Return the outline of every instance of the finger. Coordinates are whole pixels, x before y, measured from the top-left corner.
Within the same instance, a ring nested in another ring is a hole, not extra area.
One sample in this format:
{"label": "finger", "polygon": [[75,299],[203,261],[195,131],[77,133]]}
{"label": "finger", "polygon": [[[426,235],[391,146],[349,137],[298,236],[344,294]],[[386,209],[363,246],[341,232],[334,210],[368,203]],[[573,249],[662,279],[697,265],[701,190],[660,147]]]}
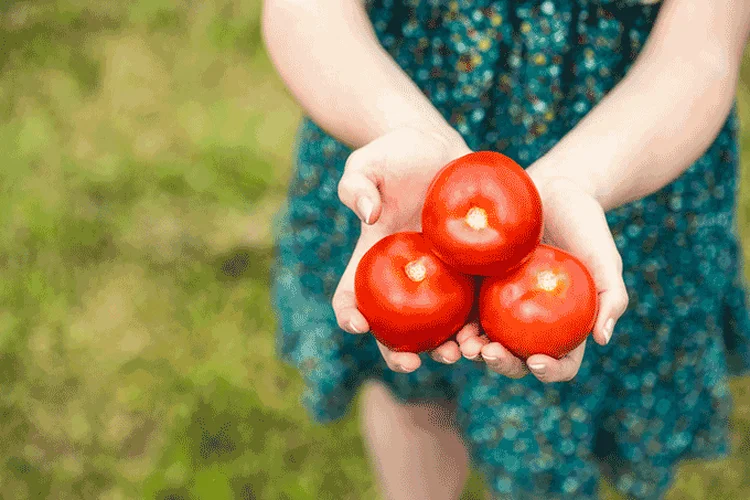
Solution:
{"label": "finger", "polygon": [[456,340],[459,345],[471,338],[479,336],[480,332],[479,326],[477,322],[470,322],[463,327],[457,332],[456,336]]}
{"label": "finger", "polygon": [[[591,273],[596,285],[599,301],[599,306],[593,330],[594,341],[602,345],[608,344],[616,323],[628,306],[628,297],[622,274],[622,259],[617,249],[602,208],[594,199],[587,199],[575,204],[560,203],[550,208],[549,216],[545,222],[549,225],[550,233],[556,235],[555,243],[579,258]],[[576,223],[570,224],[573,219]]]}
{"label": "finger", "polygon": [[421,360],[417,354],[408,352],[398,352],[392,351],[378,341],[377,342],[378,347],[387,365],[391,370],[402,373],[409,373],[414,371],[421,366]]}
{"label": "finger", "polygon": [[355,261],[352,259],[344,272],[335,292],[332,301],[332,305],[337,322],[340,328],[349,333],[356,334],[360,334],[369,331],[369,325],[366,319],[357,308],[355,292],[354,291],[354,272],[359,259]]}
{"label": "finger", "polygon": [[460,359],[461,355],[458,344],[454,340],[449,340],[430,352],[432,359],[438,362],[448,364],[452,364],[456,362]]}
{"label": "finger", "polygon": [[572,380],[576,375],[580,367],[585,349],[586,340],[565,356],[558,360],[548,356],[539,354],[530,356],[526,362],[533,375],[542,382],[559,382]]}
{"label": "finger", "polygon": [[456,337],[461,353],[465,357],[470,360],[478,360],[483,361],[479,355],[483,346],[490,342],[489,341],[486,336],[480,335],[481,331],[477,322],[471,322],[463,327],[458,333]]}
{"label": "finger", "polygon": [[599,292],[599,307],[596,321],[593,332],[593,337],[596,342],[601,345],[606,345],[611,340],[616,323],[625,312],[629,301],[627,292],[621,276],[619,279],[613,278],[614,283],[607,289]]}
{"label": "finger", "polygon": [[369,325],[365,317],[359,311],[356,306],[356,300],[354,292],[348,291],[337,291],[335,295],[332,303],[339,327],[345,331],[352,334],[361,334],[369,331]]}
{"label": "finger", "polygon": [[488,367],[495,372],[510,378],[516,379],[524,377],[528,373],[528,369],[522,360],[514,356],[500,344],[496,342],[491,342],[481,348],[481,354]]}
{"label": "finger", "polygon": [[466,358],[470,360],[475,360],[484,361],[484,358],[480,355],[484,346],[490,343],[490,340],[485,336],[476,336],[468,339],[462,344],[460,344],[461,353]]}
{"label": "finger", "polygon": [[593,338],[599,345],[606,345],[610,340],[616,323],[628,307],[628,297],[622,274],[622,259],[618,251],[602,210],[600,209],[593,220],[590,234],[593,238],[591,248],[596,248],[595,252],[584,254],[582,260],[591,272],[597,287],[598,297],[598,310],[593,332]]}
{"label": "finger", "polygon": [[459,342],[461,352],[464,357],[470,360],[484,361],[481,355],[482,348],[491,342],[486,335],[465,335]]}
{"label": "finger", "polygon": [[377,167],[381,162],[386,152],[377,140],[351,153],[346,162],[344,172],[338,186],[338,195],[343,204],[355,212],[362,222],[369,224],[375,223],[380,217],[382,206],[380,195],[378,188]]}
{"label": "finger", "polygon": [[597,254],[589,254],[584,262],[591,272],[597,287],[598,299],[598,309],[593,332],[594,340],[601,345],[605,345],[610,341],[616,322],[626,310],[628,303],[628,297],[622,274],[622,261],[605,221],[600,230],[601,243],[597,246],[601,251]]}
{"label": "finger", "polygon": [[354,279],[359,262],[368,249],[377,241],[378,236],[370,233],[374,231],[365,231],[363,225],[363,231],[356,245],[349,262],[342,276],[332,299],[332,305],[339,327],[350,333],[357,334],[369,331],[369,325],[366,319],[357,308],[354,287]]}

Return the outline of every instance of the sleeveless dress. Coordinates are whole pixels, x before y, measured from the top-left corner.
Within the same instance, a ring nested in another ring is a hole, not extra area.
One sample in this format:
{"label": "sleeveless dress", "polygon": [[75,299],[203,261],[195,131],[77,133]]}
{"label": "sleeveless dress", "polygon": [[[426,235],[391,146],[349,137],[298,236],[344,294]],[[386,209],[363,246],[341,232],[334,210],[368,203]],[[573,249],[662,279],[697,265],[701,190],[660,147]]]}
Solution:
{"label": "sleeveless dress", "polygon": [[[297,367],[307,383],[303,401],[315,419],[324,422],[342,417],[365,378],[382,379],[400,399],[447,398],[457,402],[457,418],[473,460],[495,494],[503,498],[596,498],[599,473],[606,470],[618,490],[635,498],[658,498],[669,487],[675,463],[685,458],[722,456],[728,452],[729,375],[745,372],[750,366],[750,324],[746,308],[741,255],[735,228],[738,164],[738,120],[734,110],[710,149],[678,179],[655,194],[610,212],[607,217],[624,261],[624,277],[630,296],[630,308],[618,323],[611,343],[604,348],[590,341],[578,376],[570,383],[543,384],[531,376],[512,381],[466,359],[448,367],[423,356],[423,366],[411,375],[388,371],[370,335],[350,335],[337,328],[330,300],[359,234],[359,219],[337,199],[337,187],[349,150],[307,119],[300,126],[296,146],[296,163],[287,204],[277,220],[277,257],[272,292],[279,317],[278,349],[283,359]],[[660,8],[633,0],[370,0],[366,3],[380,42],[474,150],[500,150],[526,167],[547,152],[622,78],[643,46]]]}

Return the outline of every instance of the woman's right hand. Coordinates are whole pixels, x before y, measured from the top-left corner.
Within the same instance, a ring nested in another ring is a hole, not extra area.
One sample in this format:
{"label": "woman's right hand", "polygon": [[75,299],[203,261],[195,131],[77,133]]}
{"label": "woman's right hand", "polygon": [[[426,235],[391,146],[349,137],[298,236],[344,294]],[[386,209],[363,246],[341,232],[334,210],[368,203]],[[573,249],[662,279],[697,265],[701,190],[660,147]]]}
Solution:
{"label": "woman's right hand", "polygon": [[[348,333],[363,333],[369,330],[368,322],[357,309],[354,291],[354,277],[359,260],[379,240],[398,231],[421,231],[421,212],[427,190],[437,172],[449,162],[471,151],[458,133],[452,129],[443,130],[404,127],[396,129],[356,150],[348,158],[338,190],[341,201],[356,213],[362,222],[361,234],[333,297],[332,303],[339,326]],[[390,369],[406,373],[416,370],[422,364],[419,356],[414,353],[391,351],[378,342],[381,353]],[[460,359],[461,353],[456,342],[449,340],[430,353],[432,358],[442,363],[454,363]],[[465,335],[477,331],[476,323],[464,327],[458,334]]]}

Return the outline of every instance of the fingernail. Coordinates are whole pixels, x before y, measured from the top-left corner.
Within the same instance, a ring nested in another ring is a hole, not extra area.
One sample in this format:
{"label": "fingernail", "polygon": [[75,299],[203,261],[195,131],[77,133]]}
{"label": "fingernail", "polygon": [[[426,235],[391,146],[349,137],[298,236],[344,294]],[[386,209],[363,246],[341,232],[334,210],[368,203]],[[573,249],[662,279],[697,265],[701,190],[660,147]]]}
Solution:
{"label": "fingernail", "polygon": [[358,334],[363,333],[363,332],[358,329],[353,323],[351,320],[348,324],[348,328],[353,332]]}
{"label": "fingernail", "polygon": [[500,347],[496,345],[491,345],[481,352],[483,358],[488,361],[494,361],[499,360],[502,354],[502,351]]}
{"label": "fingernail", "polygon": [[466,359],[472,360],[476,360],[478,358],[479,354],[475,355],[470,357],[471,356],[465,356]]}
{"label": "fingernail", "polygon": [[373,203],[369,199],[365,197],[360,197],[357,201],[356,205],[360,215],[360,218],[367,224],[369,224],[373,209]]}
{"label": "fingernail", "polygon": [[546,368],[544,364],[530,364],[529,367],[534,373],[539,374],[544,374]]}
{"label": "fingernail", "polygon": [[613,318],[609,318],[606,322],[603,329],[603,332],[605,336],[605,343],[609,343],[610,340],[612,335],[615,322]]}
{"label": "fingernail", "polygon": [[396,371],[402,372],[406,372],[407,371],[403,365],[396,365]]}

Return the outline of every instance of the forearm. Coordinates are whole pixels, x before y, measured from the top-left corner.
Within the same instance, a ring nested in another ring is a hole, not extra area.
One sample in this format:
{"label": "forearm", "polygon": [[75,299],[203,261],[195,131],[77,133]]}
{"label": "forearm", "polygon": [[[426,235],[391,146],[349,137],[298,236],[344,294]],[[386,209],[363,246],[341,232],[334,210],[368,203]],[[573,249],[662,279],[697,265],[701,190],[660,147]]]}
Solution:
{"label": "forearm", "polygon": [[[716,137],[732,106],[742,50],[750,21],[750,10],[744,1],[719,0],[714,4],[700,2],[692,7],[685,2],[675,0],[666,4],[649,42],[631,70],[619,85],[547,155],[529,169],[540,179],[567,178],[581,186],[596,198],[607,210],[654,192],[676,178],[702,154]],[[682,37],[670,31],[681,25],[690,27],[691,32]],[[709,15],[714,16],[708,26],[700,23]]]}
{"label": "forearm", "polygon": [[418,124],[458,137],[456,133],[418,88],[379,44],[361,1],[345,0],[266,0],[264,5],[263,24],[264,39],[271,59],[291,92],[308,115],[331,135],[353,147],[359,147],[395,128]]}

